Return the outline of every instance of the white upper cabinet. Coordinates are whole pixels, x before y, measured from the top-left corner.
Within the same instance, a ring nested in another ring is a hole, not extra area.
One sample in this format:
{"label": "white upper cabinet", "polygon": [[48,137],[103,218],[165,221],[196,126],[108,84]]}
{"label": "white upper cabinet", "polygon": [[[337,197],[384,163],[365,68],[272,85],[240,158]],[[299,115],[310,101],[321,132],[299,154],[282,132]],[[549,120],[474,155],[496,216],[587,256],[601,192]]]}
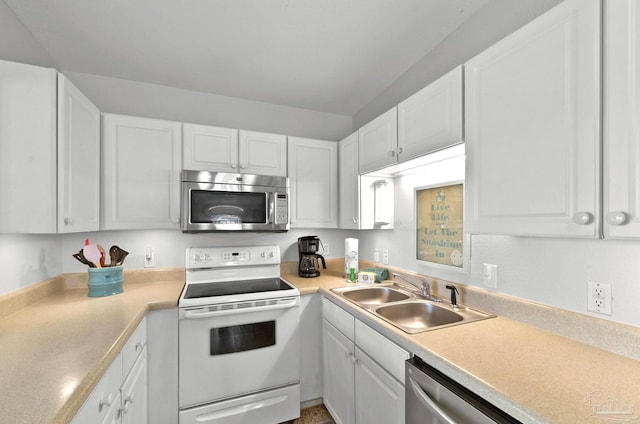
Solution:
{"label": "white upper cabinet", "polygon": [[289,137],[288,144],[288,172],[290,180],[290,199],[291,228],[338,228],[338,162],[337,158],[338,146],[336,142],[293,137]]}
{"label": "white upper cabinet", "polygon": [[108,230],[121,229],[179,229],[180,209],[180,178],[182,145],[181,144],[181,123],[154,119],[110,114],[103,114],[103,200],[102,229]]}
{"label": "white upper cabinet", "polygon": [[183,123],[183,169],[188,170],[204,171],[227,172],[234,173],[238,172],[238,130],[232,129],[209,126]]}
{"label": "white upper cabinet", "polygon": [[356,132],[347,137],[340,142],[338,147],[339,177],[339,228],[346,229],[360,229],[360,194],[359,190],[360,178],[358,171],[358,133]]}
{"label": "white upper cabinet", "polygon": [[56,71],[51,69],[0,60],[0,233],[55,233],[57,204],[56,145]]}
{"label": "white upper cabinet", "polygon": [[287,176],[287,136],[278,134],[274,134],[250,131],[240,130],[239,135],[239,160],[240,172],[244,173],[260,175]]}
{"label": "white upper cabinet", "polygon": [[248,131],[184,123],[183,128],[183,169],[219,172],[241,173],[262,175],[287,176],[287,137],[283,135]]}
{"label": "white upper cabinet", "polygon": [[100,222],[100,110],[63,75],[58,73],[58,199],[57,228],[59,233],[98,231]]}
{"label": "white upper cabinet", "polygon": [[459,66],[398,105],[398,161],[404,161],[463,142],[463,67]]}
{"label": "white upper cabinet", "polygon": [[621,238],[640,238],[640,63],[640,33],[637,29],[640,25],[640,4],[635,0],[617,0],[605,2],[604,41],[604,119],[603,127],[604,141],[604,237]]}
{"label": "white upper cabinet", "polygon": [[567,0],[465,63],[465,74],[466,206],[466,228],[472,233],[524,235],[598,237],[600,229],[600,27],[600,2],[596,0]]}
{"label": "white upper cabinet", "polygon": [[358,130],[359,144],[359,173],[362,174],[381,169],[387,166],[395,164],[397,161],[396,155],[397,151],[397,108],[394,107],[365,125]]}

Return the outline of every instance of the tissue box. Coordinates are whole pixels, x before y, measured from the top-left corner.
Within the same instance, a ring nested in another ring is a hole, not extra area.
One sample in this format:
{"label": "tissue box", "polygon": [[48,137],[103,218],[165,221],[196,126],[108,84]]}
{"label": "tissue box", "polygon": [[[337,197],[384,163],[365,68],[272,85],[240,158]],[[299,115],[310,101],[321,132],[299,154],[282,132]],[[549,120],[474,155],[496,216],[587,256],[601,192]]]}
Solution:
{"label": "tissue box", "polygon": [[372,284],[375,282],[376,274],[373,272],[367,272],[363,271],[358,273],[358,283],[365,284]]}
{"label": "tissue box", "polygon": [[118,294],[123,292],[123,266],[112,266],[114,267],[92,268],[88,268],[88,286],[89,288],[88,297],[103,297]]}

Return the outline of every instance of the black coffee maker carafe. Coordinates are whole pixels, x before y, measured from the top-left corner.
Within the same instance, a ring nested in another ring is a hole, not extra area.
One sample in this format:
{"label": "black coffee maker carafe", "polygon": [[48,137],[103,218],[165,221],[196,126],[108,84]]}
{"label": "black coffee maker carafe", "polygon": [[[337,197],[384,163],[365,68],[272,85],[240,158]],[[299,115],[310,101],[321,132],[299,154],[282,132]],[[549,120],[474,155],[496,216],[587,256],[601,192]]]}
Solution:
{"label": "black coffee maker carafe", "polygon": [[323,269],[326,269],[326,265],[324,257],[317,253],[321,244],[320,239],[316,236],[306,236],[298,238],[299,262],[299,270],[298,272],[301,277],[316,277],[320,275],[320,270],[319,259],[322,264]]}

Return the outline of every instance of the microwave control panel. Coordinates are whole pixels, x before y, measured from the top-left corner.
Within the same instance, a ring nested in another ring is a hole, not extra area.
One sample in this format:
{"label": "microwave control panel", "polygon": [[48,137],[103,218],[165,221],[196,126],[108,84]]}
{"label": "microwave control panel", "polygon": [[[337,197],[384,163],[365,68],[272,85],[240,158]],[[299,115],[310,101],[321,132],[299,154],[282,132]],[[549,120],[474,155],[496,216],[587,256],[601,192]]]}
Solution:
{"label": "microwave control panel", "polygon": [[275,193],[275,224],[287,224],[289,220],[288,213],[288,201],[286,193]]}

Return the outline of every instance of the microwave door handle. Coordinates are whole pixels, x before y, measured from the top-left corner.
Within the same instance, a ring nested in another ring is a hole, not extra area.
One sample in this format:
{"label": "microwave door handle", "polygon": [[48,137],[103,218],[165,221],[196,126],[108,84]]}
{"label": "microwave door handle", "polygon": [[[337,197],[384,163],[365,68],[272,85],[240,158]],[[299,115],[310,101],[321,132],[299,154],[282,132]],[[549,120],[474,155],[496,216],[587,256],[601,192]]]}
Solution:
{"label": "microwave door handle", "polygon": [[433,413],[437,415],[436,419],[444,424],[459,424],[441,409],[432,398],[427,395],[413,378],[409,377],[411,388],[414,394],[423,406],[425,407]]}
{"label": "microwave door handle", "polygon": [[276,193],[272,192],[268,192],[267,195],[268,220],[268,224],[274,224],[275,209],[276,197]]}

